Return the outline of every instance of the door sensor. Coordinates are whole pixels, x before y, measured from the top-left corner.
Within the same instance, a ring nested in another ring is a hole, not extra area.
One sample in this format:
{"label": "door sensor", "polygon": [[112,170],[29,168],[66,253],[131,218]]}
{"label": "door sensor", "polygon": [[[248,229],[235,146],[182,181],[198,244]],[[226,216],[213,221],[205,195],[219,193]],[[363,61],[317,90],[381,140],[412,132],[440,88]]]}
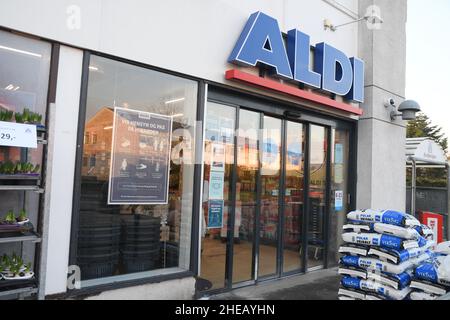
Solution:
{"label": "door sensor", "polygon": [[287,111],[283,114],[287,117],[290,118],[294,118],[298,119],[302,117],[302,114],[299,112],[291,111]]}

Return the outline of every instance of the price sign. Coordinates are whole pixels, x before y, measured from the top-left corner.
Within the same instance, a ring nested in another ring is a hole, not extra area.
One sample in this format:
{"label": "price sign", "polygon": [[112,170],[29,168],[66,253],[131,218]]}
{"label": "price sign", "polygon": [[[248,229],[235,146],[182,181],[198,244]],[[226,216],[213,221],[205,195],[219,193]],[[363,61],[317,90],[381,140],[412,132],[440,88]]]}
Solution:
{"label": "price sign", "polygon": [[32,125],[16,123],[4,122],[0,122],[0,146],[22,147],[29,148],[37,148],[37,135],[36,126]]}

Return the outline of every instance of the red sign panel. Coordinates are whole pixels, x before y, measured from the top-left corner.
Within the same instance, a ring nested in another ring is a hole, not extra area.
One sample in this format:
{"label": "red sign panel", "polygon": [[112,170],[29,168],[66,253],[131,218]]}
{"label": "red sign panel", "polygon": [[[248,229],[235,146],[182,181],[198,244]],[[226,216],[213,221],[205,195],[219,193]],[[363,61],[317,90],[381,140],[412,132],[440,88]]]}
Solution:
{"label": "red sign panel", "polygon": [[421,212],[420,215],[420,220],[422,224],[426,225],[431,229],[432,229],[435,235],[435,239],[437,243],[439,243],[443,242],[443,216],[440,214],[433,213],[429,212]]}

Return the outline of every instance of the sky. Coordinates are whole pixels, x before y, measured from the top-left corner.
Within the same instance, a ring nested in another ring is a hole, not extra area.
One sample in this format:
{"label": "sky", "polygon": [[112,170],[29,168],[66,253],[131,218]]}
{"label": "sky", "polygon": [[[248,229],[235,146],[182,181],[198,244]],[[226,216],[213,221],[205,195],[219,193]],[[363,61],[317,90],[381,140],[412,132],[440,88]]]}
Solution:
{"label": "sky", "polygon": [[441,126],[445,131],[446,135],[450,138],[450,15],[450,0],[408,0],[407,45],[406,99],[416,100],[421,106],[423,112],[429,116],[433,124]]}

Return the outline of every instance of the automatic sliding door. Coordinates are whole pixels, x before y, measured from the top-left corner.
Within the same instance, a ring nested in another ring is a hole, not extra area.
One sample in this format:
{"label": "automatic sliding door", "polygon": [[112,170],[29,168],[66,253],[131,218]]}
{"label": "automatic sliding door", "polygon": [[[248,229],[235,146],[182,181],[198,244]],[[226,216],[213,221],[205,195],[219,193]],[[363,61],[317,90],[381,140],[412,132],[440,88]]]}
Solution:
{"label": "automatic sliding door", "polygon": [[285,176],[285,194],[284,215],[283,238],[283,272],[286,273],[302,270],[302,238],[303,236],[302,229],[304,218],[304,162],[305,134],[304,125],[286,120],[286,135]]}
{"label": "automatic sliding door", "polygon": [[320,267],[324,265],[325,235],[326,204],[327,198],[326,193],[328,180],[327,177],[328,129],[324,127],[315,125],[310,125],[310,133],[309,137],[310,141],[309,154],[309,179],[308,218],[307,235],[308,247],[308,268]]}
{"label": "automatic sliding door", "polygon": [[281,174],[281,146],[282,120],[264,115],[263,132],[263,140],[261,166],[261,209],[259,223],[260,223],[258,276],[263,277],[277,274],[278,234],[279,208],[280,180]]}
{"label": "automatic sliding door", "polygon": [[346,215],[349,210],[349,203],[348,201],[350,192],[349,187],[350,136],[350,131],[345,129],[332,129],[331,168],[331,178],[330,211],[330,235],[328,245],[328,266],[338,266],[340,257],[339,248],[343,243],[342,236],[342,228],[346,221]]}
{"label": "automatic sliding door", "polygon": [[235,222],[235,237],[233,247],[233,283],[237,283],[252,280],[254,280],[254,263],[255,223],[258,208],[257,201],[258,200],[257,193],[258,188],[257,183],[260,163],[259,158],[259,151],[260,113],[240,109],[239,120],[240,128],[237,134],[237,174],[236,197]]}
{"label": "automatic sliding door", "polygon": [[201,278],[205,279],[207,284],[204,285],[204,289],[219,289],[226,287],[227,243],[227,226],[229,215],[233,207],[231,190],[233,189],[231,184],[234,164],[234,139],[236,112],[236,108],[214,103],[208,101],[205,130],[203,194],[202,205],[203,211],[201,247]]}

